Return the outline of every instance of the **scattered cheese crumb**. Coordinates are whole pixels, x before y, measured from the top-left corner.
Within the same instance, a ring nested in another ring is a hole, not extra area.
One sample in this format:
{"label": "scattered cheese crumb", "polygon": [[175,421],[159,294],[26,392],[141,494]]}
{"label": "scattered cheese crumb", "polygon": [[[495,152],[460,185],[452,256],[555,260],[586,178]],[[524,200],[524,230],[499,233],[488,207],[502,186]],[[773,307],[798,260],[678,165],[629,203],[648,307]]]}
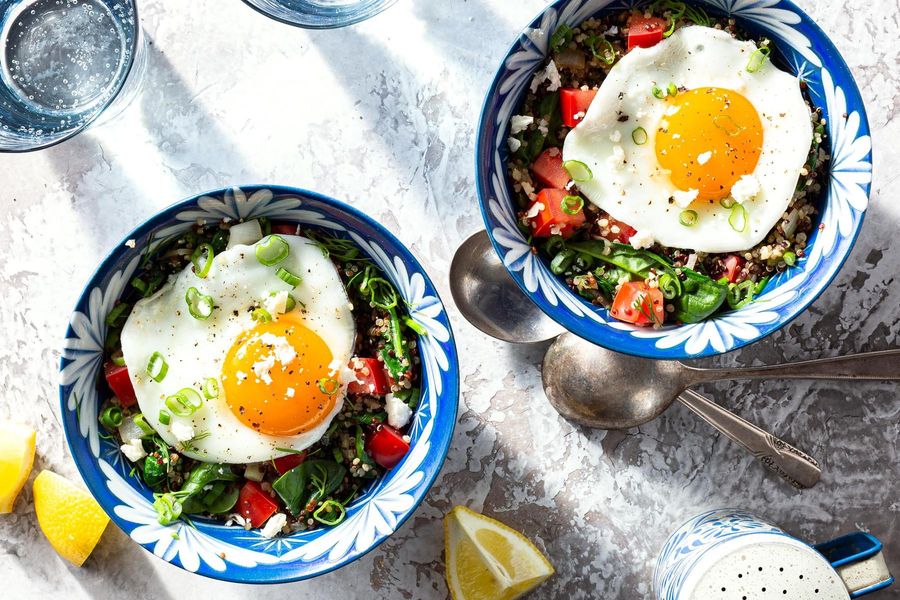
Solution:
{"label": "scattered cheese crumb", "polygon": [[138,439],[132,439],[128,444],[124,444],[119,448],[125,456],[132,462],[136,462],[148,455],[143,448],[142,440]]}
{"label": "scattered cheese crumb", "polygon": [[289,398],[293,398],[295,395],[295,389],[293,388],[287,388],[285,391],[286,396]]}
{"label": "scattered cheese crumb", "polygon": [[514,137],[510,137],[506,140],[510,151],[514,153],[518,151],[522,144],[520,140]]}
{"label": "scattered cheese crumb", "polygon": [[712,151],[707,151],[702,153],[697,156],[697,164],[703,165],[707,163],[710,159],[712,155]]}
{"label": "scattered cheese crumb", "polygon": [[525,130],[534,122],[534,117],[522,115],[515,115],[511,117],[510,133],[515,134]]}
{"label": "scattered cheese crumb", "polygon": [[751,200],[759,194],[761,187],[759,180],[752,174],[742,176],[732,187],[731,194],[735,201],[742,204],[747,201]]}
{"label": "scattered cheese crumb", "polygon": [[132,239],[128,239],[125,243],[125,246],[129,248],[135,248],[136,246],[136,240]]}
{"label": "scattered cheese crumb", "polygon": [[264,537],[270,539],[274,537],[279,533],[280,533],[287,521],[286,515],[282,513],[277,513],[271,517],[270,517],[259,533]]}
{"label": "scattered cheese crumb", "polygon": [[550,81],[547,90],[552,92],[558,90],[561,86],[561,78],[555,63],[552,59],[544,69],[537,72],[532,80],[530,88],[532,92],[536,92],[539,86],[545,81]]}
{"label": "scattered cheese crumb", "polygon": [[620,142],[622,138],[622,133],[618,130],[613,130],[613,131],[609,136],[610,141],[614,143],[616,143]]}
{"label": "scattered cheese crumb", "polygon": [[283,290],[272,294],[263,301],[263,306],[270,314],[275,315],[285,314],[287,307],[287,301],[289,293]]}
{"label": "scattered cheese crumb", "polygon": [[388,424],[395,428],[399,429],[407,425],[409,422],[412,412],[407,404],[390,393],[385,396],[385,409],[387,414]]}
{"label": "scattered cheese crumb", "polygon": [[543,203],[539,202],[534,202],[525,214],[523,218],[529,219],[533,218],[539,214],[545,207]]}
{"label": "scattered cheese crumb", "polygon": [[195,433],[192,426],[178,422],[173,422],[171,425],[171,432],[176,439],[181,442],[189,441],[195,437]]}
{"label": "scattered cheese crumb", "polygon": [[682,208],[687,208],[697,197],[699,193],[699,189],[691,189],[687,191],[678,190],[674,191],[672,196],[676,205]]}
{"label": "scattered cheese crumb", "polygon": [[639,230],[631,236],[630,241],[631,245],[636,249],[648,248],[652,246],[654,242],[653,234],[646,230]]}

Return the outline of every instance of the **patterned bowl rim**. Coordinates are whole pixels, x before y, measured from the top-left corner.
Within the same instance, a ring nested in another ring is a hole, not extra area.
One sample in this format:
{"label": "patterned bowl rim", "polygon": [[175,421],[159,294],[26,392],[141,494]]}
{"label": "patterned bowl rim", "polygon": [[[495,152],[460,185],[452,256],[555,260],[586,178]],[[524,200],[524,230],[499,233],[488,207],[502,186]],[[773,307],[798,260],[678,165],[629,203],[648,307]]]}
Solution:
{"label": "patterned bowl rim", "polygon": [[[690,359],[719,355],[751,344],[783,328],[807,309],[832,282],[848,258],[860,233],[872,187],[872,160],[871,133],[862,96],[851,71],[836,47],[816,22],[790,0],[686,0],[693,4],[701,4],[729,14],[740,21],[754,18],[748,26],[775,40],[776,49],[789,44],[773,29],[789,27],[803,27],[809,35],[808,44],[799,54],[820,60],[820,80],[827,76],[837,103],[858,119],[856,135],[847,145],[849,155],[855,142],[862,142],[865,147],[860,165],[868,170],[849,169],[848,181],[860,186],[864,195],[861,209],[847,199],[851,211],[858,210],[858,218],[838,255],[821,258],[823,268],[830,270],[812,292],[802,297],[793,289],[802,285],[804,277],[780,275],[772,278],[760,298],[768,299],[783,291],[776,317],[762,322],[759,315],[752,316],[743,323],[738,319],[760,302],[697,324],[667,326],[654,333],[601,317],[606,309],[590,310],[591,305],[575,294],[562,282],[552,292],[558,296],[549,302],[543,289],[529,290],[521,268],[514,268],[513,264],[525,258],[504,258],[505,253],[514,253],[497,239],[495,229],[506,216],[492,216],[490,203],[501,204],[505,201],[490,191],[492,179],[503,166],[499,186],[511,190],[505,170],[505,150],[495,163],[491,155],[495,152],[494,141],[488,136],[492,120],[499,119],[501,88],[506,78],[523,59],[514,56],[517,52],[540,51],[543,57],[528,70],[528,80],[547,55],[546,50],[529,34],[546,26],[548,20],[554,23],[568,19],[580,22],[599,11],[630,8],[647,4],[647,0],[608,0],[587,13],[583,7],[592,0],[555,0],[540,11],[517,36],[503,56],[485,96],[477,129],[475,157],[476,185],[482,216],[493,247],[516,284],[543,312],[567,330],[591,342],[615,351],[653,359]],[[834,148],[832,144],[830,169],[819,199],[819,223],[823,222],[823,213],[835,203]],[[530,276],[541,280],[537,287],[549,279],[558,280],[550,271],[544,259],[534,259],[536,273]],[[791,12],[799,19],[791,26],[765,19],[761,13]],[[748,326],[756,333],[742,337],[735,331],[739,325]],[[834,115],[829,115],[828,132],[834,142]],[[724,332],[711,332],[708,324],[720,322]],[[805,78],[807,64],[805,60],[802,66],[792,65]],[[808,248],[813,249],[819,231],[813,231]],[[806,259],[801,259],[799,272],[807,272]],[[567,11],[567,7],[580,3],[583,9]],[[828,97],[815,104],[827,109]],[[858,181],[851,176],[860,173],[868,176]],[[833,239],[830,250],[834,250],[841,240]],[[631,337],[615,337],[626,331],[631,331]],[[757,313],[765,313],[765,308],[755,308]],[[694,333],[684,333],[685,328],[693,328]],[[520,95],[512,106],[517,107],[521,99]],[[842,181],[838,184],[846,188],[848,183]],[[506,138],[504,121],[502,135]]]}
{"label": "patterned bowl rim", "polygon": [[[386,523],[382,512],[369,541],[358,548],[356,531],[339,559],[332,560],[325,551],[305,562],[299,551],[320,538],[304,539],[286,553],[294,556],[289,560],[249,550],[256,560],[268,556],[271,560],[249,565],[228,561],[235,570],[210,568],[209,559],[220,562],[209,555],[209,548],[200,547],[198,567],[186,568],[180,550],[157,553],[152,540],[142,541],[133,538],[135,520],[125,519],[115,511],[118,507],[133,512],[134,506],[111,491],[114,485],[127,485],[136,496],[142,494],[132,481],[114,481],[109,471],[116,471],[102,456],[93,454],[86,434],[80,433],[79,404],[75,409],[67,406],[70,384],[63,381],[65,367],[75,362],[67,356],[69,348],[65,343],[60,363],[59,395],[65,436],[73,461],[91,493],[111,519],[128,537],[159,558],[187,571],[222,581],[251,584],[273,584],[300,581],[328,573],[344,566],[371,552],[405,523],[421,505],[443,467],[455,429],[460,386],[458,354],[448,314],[436,288],[419,261],[404,244],[381,224],[352,206],[314,191],[283,185],[248,184],[219,188],[194,195],[161,209],[129,232],[106,256],[92,274],[77,299],[73,316],[90,303],[91,294],[110,272],[119,267],[126,242],[155,231],[161,226],[174,226],[184,211],[199,208],[198,201],[204,198],[227,199],[228,193],[243,192],[247,198],[260,191],[271,190],[274,200],[297,199],[299,205],[308,199],[322,204],[338,214],[327,215],[341,227],[354,218],[373,230],[394,252],[387,254],[377,242],[374,249],[409,268],[410,288],[415,286],[415,275],[420,276],[424,314],[434,314],[433,322],[446,329],[446,339],[434,342],[443,352],[445,367],[435,358],[434,373],[428,371],[423,349],[421,403],[414,413],[410,433],[413,438],[410,451],[400,464],[372,484],[369,490],[348,507],[346,520],[338,526],[316,530],[321,533],[340,530],[356,516],[364,521],[369,512],[382,510],[371,502],[390,484],[400,480],[406,487],[399,495],[412,495],[411,503],[393,514],[394,524]],[[217,534],[244,531],[239,527],[223,527],[206,519],[191,523],[177,522],[171,538],[179,540],[174,534],[194,530],[201,544],[219,540]],[[420,463],[404,480],[398,475],[418,446],[422,446]],[[224,546],[239,555],[248,551],[239,545],[223,542]],[[71,319],[66,328],[66,343],[76,334]],[[429,408],[427,417],[419,418],[426,404]],[[290,540],[297,534],[293,534],[273,540]],[[274,572],[267,568],[273,565],[278,569]],[[272,217],[292,221],[290,217]]]}

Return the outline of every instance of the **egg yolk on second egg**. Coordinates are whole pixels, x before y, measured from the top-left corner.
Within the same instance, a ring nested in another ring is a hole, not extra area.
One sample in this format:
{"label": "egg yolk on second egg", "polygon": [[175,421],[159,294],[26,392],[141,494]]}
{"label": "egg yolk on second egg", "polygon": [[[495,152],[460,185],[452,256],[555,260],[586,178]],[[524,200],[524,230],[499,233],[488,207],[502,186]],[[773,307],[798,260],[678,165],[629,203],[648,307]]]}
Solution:
{"label": "egg yolk on second egg", "polygon": [[242,423],[264,434],[276,436],[293,435],[311,430],[324,421],[334,408],[340,386],[328,368],[334,357],[323,339],[297,319],[285,314],[277,320],[259,324],[243,333],[235,342],[227,354],[223,365],[221,380],[226,402],[233,413]]}
{"label": "egg yolk on second egg", "polygon": [[670,178],[674,185],[683,191],[698,190],[697,198],[703,200],[718,200],[728,196],[733,185],[743,176],[753,172],[759,159],[763,141],[763,132],[760,117],[751,102],[738,92],[721,88],[707,87],[689,90],[667,98],[670,105],[663,123],[656,133],[655,148],[657,159],[661,167],[670,171]]}

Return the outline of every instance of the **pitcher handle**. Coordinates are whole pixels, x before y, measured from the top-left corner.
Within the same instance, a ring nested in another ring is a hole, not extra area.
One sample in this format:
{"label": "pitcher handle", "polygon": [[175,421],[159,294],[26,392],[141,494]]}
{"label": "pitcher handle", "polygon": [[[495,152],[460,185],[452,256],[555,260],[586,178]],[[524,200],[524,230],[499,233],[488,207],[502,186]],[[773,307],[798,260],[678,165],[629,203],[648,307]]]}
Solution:
{"label": "pitcher handle", "polygon": [[895,579],[890,573],[882,553],[883,544],[872,535],[862,532],[855,532],[815,546],[813,547],[824,556],[835,569],[848,589],[851,598],[856,598],[891,585]]}

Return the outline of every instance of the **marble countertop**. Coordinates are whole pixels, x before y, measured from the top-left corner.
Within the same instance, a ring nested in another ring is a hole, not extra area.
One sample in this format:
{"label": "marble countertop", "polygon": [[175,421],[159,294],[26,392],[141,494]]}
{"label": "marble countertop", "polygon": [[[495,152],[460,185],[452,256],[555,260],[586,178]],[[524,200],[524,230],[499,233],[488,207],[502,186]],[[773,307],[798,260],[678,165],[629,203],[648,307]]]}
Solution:
{"label": "marble countertop", "polygon": [[[124,234],[159,208],[202,190],[239,183],[280,183],[311,188],[347,201],[383,222],[420,257],[449,305],[447,271],[455,246],[482,226],[474,190],[473,144],[483,93],[512,37],[545,3],[541,0],[404,0],[369,22],[340,31],[307,32],[270,21],[236,0],[141,1],[142,21],[149,40],[148,70],[141,95],[114,120],[42,153],[0,156],[0,284],[3,290],[0,325],[5,342],[0,349],[0,418],[22,418],[39,429],[36,470],[47,468],[77,478],[59,422],[56,367],[69,310],[95,265]],[[653,561],[664,538],[682,519],[708,507],[732,505],[750,508],[809,541],[822,541],[856,528],[872,532],[885,541],[888,564],[900,576],[900,401],[895,384],[773,381],[711,385],[706,391],[745,417],[769,428],[819,459],[825,472],[817,488],[799,493],[768,474],[751,457],[677,405],[641,429],[607,433],[574,427],[554,413],[541,392],[538,370],[544,347],[513,347],[486,338],[449,306],[460,348],[463,389],[454,443],[438,481],[417,513],[377,550],[338,572],[303,583],[257,588],[202,579],[156,559],[111,526],[84,569],[67,566],[38,531],[29,485],[11,515],[0,517],[0,576],[11,598],[181,599],[186,594],[218,598],[445,598],[442,516],[460,503],[502,520],[534,540],[558,571],[534,598],[649,598]],[[867,102],[876,155],[874,192],[863,232],[848,263],[824,295],[788,327],[757,344],[708,363],[749,365],[900,346],[900,266],[898,180],[900,157],[900,8],[895,0],[877,0],[840,9],[826,0],[797,0],[833,38],[852,68]],[[900,598],[900,585],[871,598]]]}

